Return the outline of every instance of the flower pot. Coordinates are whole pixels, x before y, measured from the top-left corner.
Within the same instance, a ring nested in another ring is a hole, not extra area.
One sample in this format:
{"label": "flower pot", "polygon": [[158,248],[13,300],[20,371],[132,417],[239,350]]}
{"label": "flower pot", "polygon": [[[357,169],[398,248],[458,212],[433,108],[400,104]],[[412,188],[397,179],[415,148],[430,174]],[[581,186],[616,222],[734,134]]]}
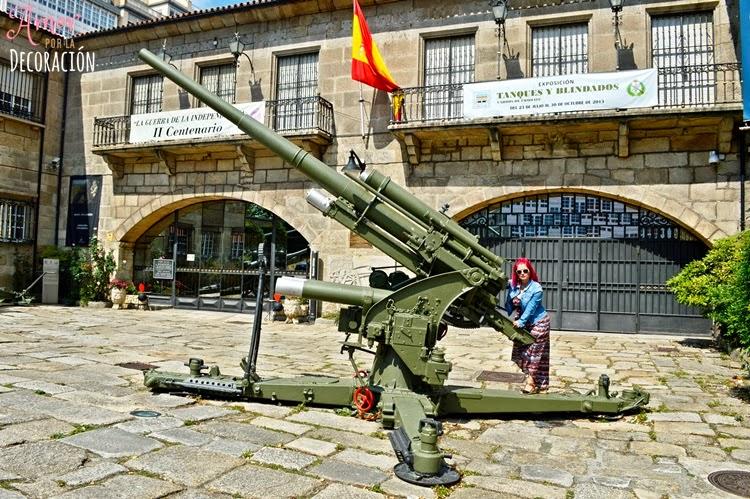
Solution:
{"label": "flower pot", "polygon": [[110,292],[110,299],[113,305],[113,309],[118,309],[123,308],[123,304],[125,303],[127,297],[127,293],[126,289],[124,289],[113,287]]}

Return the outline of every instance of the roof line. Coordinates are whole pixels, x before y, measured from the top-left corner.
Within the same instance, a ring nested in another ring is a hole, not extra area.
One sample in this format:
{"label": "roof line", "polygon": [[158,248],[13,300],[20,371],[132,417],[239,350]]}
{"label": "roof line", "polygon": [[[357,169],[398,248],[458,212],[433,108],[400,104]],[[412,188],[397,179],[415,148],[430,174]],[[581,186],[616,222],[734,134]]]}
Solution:
{"label": "roof line", "polygon": [[77,35],[72,39],[77,40],[89,39],[107,35],[132,31],[149,26],[157,26],[176,22],[208,17],[219,14],[232,13],[248,9],[276,5],[286,3],[294,3],[302,0],[249,0],[249,1],[232,5],[187,12],[176,16],[167,16],[135,23],[130,25],[83,33]]}

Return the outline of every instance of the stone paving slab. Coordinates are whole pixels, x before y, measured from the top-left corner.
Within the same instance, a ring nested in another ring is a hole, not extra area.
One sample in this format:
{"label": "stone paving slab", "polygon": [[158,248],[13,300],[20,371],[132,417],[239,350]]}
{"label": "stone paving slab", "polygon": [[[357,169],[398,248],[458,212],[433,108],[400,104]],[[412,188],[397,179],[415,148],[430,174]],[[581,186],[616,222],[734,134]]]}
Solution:
{"label": "stone paving slab", "polygon": [[56,480],[61,482],[69,486],[76,486],[99,481],[119,473],[128,472],[127,468],[115,463],[104,461],[97,464],[83,467],[69,473],[57,477]]}
{"label": "stone paving slab", "polygon": [[106,458],[115,458],[133,456],[146,453],[162,447],[162,444],[156,440],[135,434],[116,428],[105,428],[96,430],[88,431],[62,439],[61,442],[88,450]]}
{"label": "stone paving slab", "polygon": [[[651,410],[612,421],[567,415],[558,418],[523,416],[444,419],[443,448],[454,455],[450,462],[465,474],[460,485],[438,490],[409,485],[393,476],[394,455],[381,424],[338,415],[332,409],[209,399],[147,392],[139,371],[114,365],[124,361],[147,361],[183,373],[186,359],[197,354],[231,374],[241,374],[236,362],[246,353],[248,316],[198,311],[166,310],[157,312],[117,311],[117,321],[112,321],[114,311],[41,306],[20,309],[0,323],[0,482],[0,493],[10,497],[152,497],[224,499],[230,497],[412,497],[474,499],[497,497],[623,497],[643,499],[729,497],[706,482],[707,473],[720,469],[750,470],[750,384],[739,364],[711,348],[697,348],[680,337],[552,332],[551,391],[593,389],[600,374],[610,375],[613,391],[641,382],[652,394]],[[262,376],[311,373],[340,377],[351,377],[351,365],[337,352],[341,335],[332,324],[294,325],[266,324],[258,368]],[[451,329],[442,344],[454,366],[449,383],[482,387],[475,377],[484,369],[515,373],[507,340],[486,328],[468,331]],[[163,416],[150,420],[129,416],[133,409],[157,410]],[[519,384],[505,383],[503,389],[521,389]]]}
{"label": "stone paving slab", "polygon": [[231,469],[236,468],[244,464],[244,460],[235,458],[222,454],[205,450],[197,451],[193,448],[182,446],[176,446],[163,449],[129,460],[124,464],[129,468],[167,477],[172,481],[185,485],[193,487],[200,485],[223,474]]}
{"label": "stone paving slab", "polygon": [[144,499],[154,499],[166,496],[168,494],[179,491],[182,487],[170,482],[149,477],[136,475],[120,475],[105,481],[102,484],[84,487],[56,496],[62,499],[131,499],[135,498]]}
{"label": "stone paving slab", "polygon": [[251,465],[247,465],[230,472],[208,484],[207,489],[239,496],[266,499],[270,497],[294,497],[305,496],[324,485],[320,480],[296,474]]}
{"label": "stone paving slab", "polygon": [[295,451],[285,449],[264,447],[254,452],[250,460],[253,462],[269,465],[279,466],[285,468],[295,470],[300,470],[312,464],[316,459],[310,455]]}
{"label": "stone paving slab", "polygon": [[81,466],[87,459],[85,451],[56,441],[45,441],[16,445],[0,449],[0,469],[30,479],[45,475],[59,475],[73,470]]}

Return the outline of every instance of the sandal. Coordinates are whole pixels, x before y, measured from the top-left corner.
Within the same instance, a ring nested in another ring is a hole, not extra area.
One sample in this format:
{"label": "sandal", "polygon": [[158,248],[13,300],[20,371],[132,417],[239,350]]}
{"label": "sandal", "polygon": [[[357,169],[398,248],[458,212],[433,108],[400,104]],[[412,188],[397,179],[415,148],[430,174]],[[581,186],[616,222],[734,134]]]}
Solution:
{"label": "sandal", "polygon": [[525,380],[525,384],[521,391],[525,394],[534,394],[539,392],[537,391],[539,391],[535,385],[532,377],[528,375],[527,375]]}

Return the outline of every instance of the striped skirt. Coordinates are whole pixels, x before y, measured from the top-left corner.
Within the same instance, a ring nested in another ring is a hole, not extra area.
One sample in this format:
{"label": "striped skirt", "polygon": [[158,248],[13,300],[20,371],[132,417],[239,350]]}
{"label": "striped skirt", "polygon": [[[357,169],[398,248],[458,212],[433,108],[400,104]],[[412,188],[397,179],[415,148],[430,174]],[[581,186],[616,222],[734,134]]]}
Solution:
{"label": "striped skirt", "polygon": [[522,371],[532,377],[535,385],[539,389],[547,389],[549,385],[550,331],[550,315],[546,315],[530,328],[526,328],[535,339],[535,342],[529,345],[525,345],[520,343],[514,343],[511,360],[517,364]]}

